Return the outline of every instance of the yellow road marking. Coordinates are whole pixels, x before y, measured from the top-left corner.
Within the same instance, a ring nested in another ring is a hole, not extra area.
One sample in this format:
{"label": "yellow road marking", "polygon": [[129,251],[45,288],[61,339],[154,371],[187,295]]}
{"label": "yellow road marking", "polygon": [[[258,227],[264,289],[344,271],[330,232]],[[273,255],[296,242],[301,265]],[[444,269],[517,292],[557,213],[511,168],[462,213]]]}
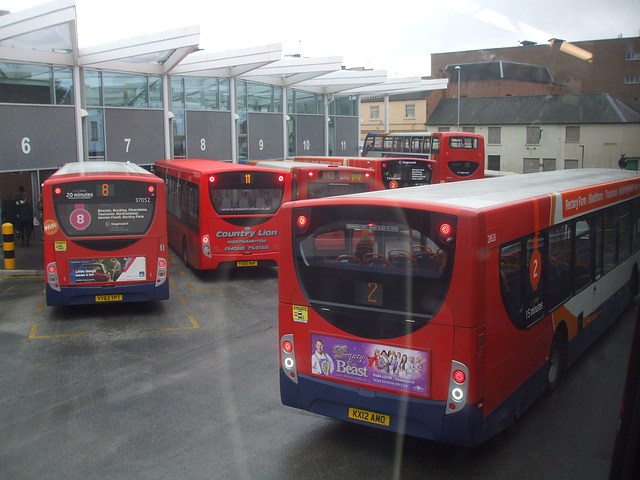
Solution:
{"label": "yellow road marking", "polygon": [[171,278],[169,278],[169,283],[172,288],[175,288],[175,284]]}
{"label": "yellow road marking", "polygon": [[39,303],[38,310],[37,308],[37,313],[42,313],[43,311],[45,302],[41,300]]}
{"label": "yellow road marking", "polygon": [[79,336],[83,336],[90,335],[90,333],[83,333],[67,334],[45,335],[40,336],[36,336],[37,328],[38,330],[38,325],[34,324],[32,327],[28,338],[30,339],[49,338],[62,337]]}
{"label": "yellow road marking", "polygon": [[183,306],[186,306],[186,302],[183,296],[182,295],[178,295],[178,298]]}
{"label": "yellow road marking", "polygon": [[189,315],[189,319],[192,325],[191,327],[181,327],[171,328],[153,329],[149,329],[139,330],[144,332],[165,331],[183,330],[190,329],[199,329],[200,327],[193,316],[194,315]]}

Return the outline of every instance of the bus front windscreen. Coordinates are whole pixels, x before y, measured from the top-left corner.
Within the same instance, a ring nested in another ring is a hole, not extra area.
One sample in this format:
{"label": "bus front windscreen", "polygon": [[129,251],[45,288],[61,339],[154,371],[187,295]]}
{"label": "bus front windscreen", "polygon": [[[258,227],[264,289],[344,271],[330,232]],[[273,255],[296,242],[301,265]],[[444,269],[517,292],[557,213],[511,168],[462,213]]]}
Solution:
{"label": "bus front windscreen", "polygon": [[234,171],[209,175],[208,182],[211,202],[216,213],[221,216],[272,215],[276,213],[280,207],[284,198],[285,178],[282,173],[268,172],[244,171]]}
{"label": "bus front windscreen", "polygon": [[410,333],[424,326],[440,308],[448,289],[454,260],[456,217],[416,210],[367,206],[319,206],[311,208],[295,208],[293,214],[295,265],[299,283],[311,307],[330,323],[347,333],[367,338],[393,338]]}
{"label": "bus front windscreen", "polygon": [[154,218],[157,192],[155,184],[143,181],[119,180],[109,179],[107,180],[91,180],[60,183],[52,186],[53,205],[58,224],[67,237],[74,238],[124,236],[137,236],[144,235],[150,227]]}
{"label": "bus front windscreen", "polygon": [[432,173],[432,166],[430,162],[425,160],[416,159],[406,160],[408,159],[394,160],[390,158],[384,161],[381,166],[381,173],[383,184],[385,189],[401,188],[405,187],[427,185],[431,183]]}

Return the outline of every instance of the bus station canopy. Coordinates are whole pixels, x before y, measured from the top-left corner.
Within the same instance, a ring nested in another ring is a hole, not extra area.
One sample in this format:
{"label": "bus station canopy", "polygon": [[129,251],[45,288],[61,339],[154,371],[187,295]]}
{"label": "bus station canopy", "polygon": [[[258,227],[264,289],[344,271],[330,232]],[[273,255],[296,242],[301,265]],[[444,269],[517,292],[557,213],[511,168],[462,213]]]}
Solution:
{"label": "bus station canopy", "polygon": [[41,63],[93,68],[154,75],[174,75],[237,78],[253,82],[293,88],[320,94],[360,95],[365,96],[394,94],[446,88],[446,80],[424,80],[419,77],[389,80],[385,70],[344,69],[341,57],[309,58],[282,55],[282,44],[276,44],[219,52],[203,51],[199,49],[200,26],[190,26],[152,34],[148,34],[90,47],[78,47],[76,9],[74,0],[59,0],[0,17],[0,60],[9,61]]}

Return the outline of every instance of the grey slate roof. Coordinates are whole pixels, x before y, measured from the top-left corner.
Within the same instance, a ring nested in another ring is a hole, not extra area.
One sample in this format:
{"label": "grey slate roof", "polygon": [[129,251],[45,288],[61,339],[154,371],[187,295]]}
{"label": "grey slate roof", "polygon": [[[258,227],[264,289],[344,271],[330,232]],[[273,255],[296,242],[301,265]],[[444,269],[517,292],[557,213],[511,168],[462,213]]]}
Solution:
{"label": "grey slate roof", "polygon": [[[505,125],[558,124],[640,123],[640,104],[631,100],[607,94],[566,94],[547,96],[516,96],[504,97],[460,98],[460,125]],[[440,99],[425,125],[457,125],[458,99],[454,98]]]}

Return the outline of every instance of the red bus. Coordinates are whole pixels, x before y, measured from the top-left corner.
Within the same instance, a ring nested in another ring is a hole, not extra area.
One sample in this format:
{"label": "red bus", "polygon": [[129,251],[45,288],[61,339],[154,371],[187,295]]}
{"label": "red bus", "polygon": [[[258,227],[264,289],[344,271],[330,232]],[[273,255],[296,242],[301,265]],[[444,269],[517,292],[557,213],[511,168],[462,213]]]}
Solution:
{"label": "red bus", "polygon": [[410,157],[430,159],[436,161],[439,167],[438,177],[440,182],[447,182],[483,178],[485,174],[485,156],[484,137],[478,134],[463,132],[411,132],[407,133],[368,133],[364,141],[362,157]]}
{"label": "red bus", "polygon": [[222,266],[245,267],[272,266],[277,265],[279,240],[278,235],[279,223],[278,214],[283,201],[290,196],[290,183],[287,173],[280,170],[268,169],[219,161],[195,159],[155,161],[155,173],[165,181],[167,204],[168,239],[170,245],[181,254],[185,264],[196,269],[215,269]]}
{"label": "red bus", "polygon": [[293,161],[329,165],[342,165],[360,168],[369,168],[374,170],[377,181],[377,189],[391,189],[427,185],[439,182],[439,175],[436,161],[416,158],[369,158],[353,157],[349,158],[341,157],[295,157]]}
{"label": "red bus", "polygon": [[382,187],[376,180],[375,170],[368,168],[359,168],[337,165],[325,165],[286,161],[250,161],[246,164],[262,167],[280,169],[289,173],[292,185],[291,190],[291,200],[301,200],[311,198],[318,198],[377,190]]}
{"label": "red bus", "polygon": [[47,281],[46,288],[47,305],[62,305],[159,300],[169,298],[167,230],[165,212],[165,194],[162,180],[136,164],[113,162],[82,162],[66,164],[43,183],[44,251]]}
{"label": "red bus", "polygon": [[285,405],[352,422],[442,442],[470,446],[485,441],[514,422],[541,394],[554,390],[564,368],[575,360],[631,303],[638,292],[638,265],[640,261],[640,175],[620,170],[578,169],[506,177],[286,203],[282,216],[283,247],[279,275],[280,392]]}

